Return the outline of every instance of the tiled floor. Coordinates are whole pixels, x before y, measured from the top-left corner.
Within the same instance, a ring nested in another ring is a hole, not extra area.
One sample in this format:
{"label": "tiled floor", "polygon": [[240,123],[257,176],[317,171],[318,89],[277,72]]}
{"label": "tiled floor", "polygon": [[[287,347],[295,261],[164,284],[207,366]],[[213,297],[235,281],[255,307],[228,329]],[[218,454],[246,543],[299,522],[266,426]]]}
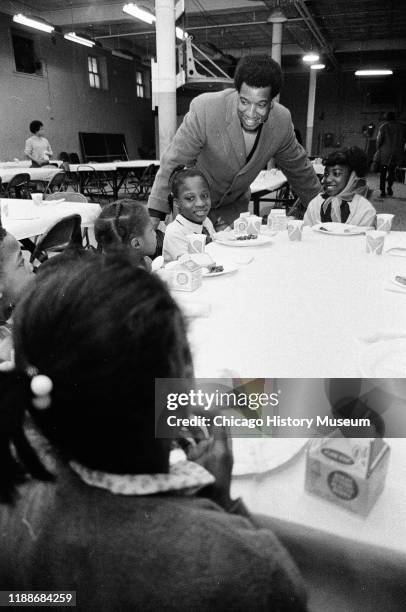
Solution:
{"label": "tiled floor", "polygon": [[406,231],[406,185],[401,183],[395,182],[393,186],[393,197],[388,196],[384,198],[380,198],[379,181],[379,175],[375,174],[374,175],[370,174],[368,177],[368,184],[375,190],[371,201],[378,213],[390,213],[395,215],[392,227],[395,230],[399,230]]}

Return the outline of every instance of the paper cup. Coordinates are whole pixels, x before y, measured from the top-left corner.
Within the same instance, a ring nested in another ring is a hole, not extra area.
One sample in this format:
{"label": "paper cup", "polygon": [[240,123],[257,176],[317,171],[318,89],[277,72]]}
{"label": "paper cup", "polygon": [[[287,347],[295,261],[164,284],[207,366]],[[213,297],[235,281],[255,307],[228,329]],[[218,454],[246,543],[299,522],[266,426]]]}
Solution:
{"label": "paper cup", "polygon": [[291,241],[301,241],[302,239],[303,225],[303,221],[301,220],[289,220],[287,224],[288,236]]}
{"label": "paper cup", "polygon": [[206,234],[190,234],[187,236],[188,240],[188,253],[203,253],[205,249],[206,239]]}
{"label": "paper cup", "polygon": [[373,230],[366,233],[366,252],[369,254],[380,255],[382,254],[385,238],[387,233],[384,231]]}
{"label": "paper cup", "polygon": [[392,223],[394,216],[393,214],[377,214],[377,230],[382,231],[384,231],[388,233],[391,231]]}
{"label": "paper cup", "polygon": [[36,205],[41,205],[43,200],[43,193],[31,193],[31,198]]}

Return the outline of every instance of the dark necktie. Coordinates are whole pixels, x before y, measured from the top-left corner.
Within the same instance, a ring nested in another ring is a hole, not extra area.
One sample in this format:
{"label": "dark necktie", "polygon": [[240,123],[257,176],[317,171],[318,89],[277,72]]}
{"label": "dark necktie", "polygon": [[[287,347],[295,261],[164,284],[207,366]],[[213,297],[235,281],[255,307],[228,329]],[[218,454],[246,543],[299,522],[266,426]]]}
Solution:
{"label": "dark necktie", "polygon": [[212,239],[209,232],[205,226],[203,224],[202,229],[202,234],[206,236],[206,245],[212,242]]}

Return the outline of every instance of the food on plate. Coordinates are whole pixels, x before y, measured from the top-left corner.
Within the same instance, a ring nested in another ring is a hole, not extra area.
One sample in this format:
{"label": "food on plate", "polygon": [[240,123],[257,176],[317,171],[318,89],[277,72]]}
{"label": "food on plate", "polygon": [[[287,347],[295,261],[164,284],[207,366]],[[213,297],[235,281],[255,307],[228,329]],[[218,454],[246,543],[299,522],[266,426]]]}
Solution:
{"label": "food on plate", "polygon": [[253,240],[258,238],[258,235],[250,234],[246,235],[244,235],[236,237],[236,240]]}

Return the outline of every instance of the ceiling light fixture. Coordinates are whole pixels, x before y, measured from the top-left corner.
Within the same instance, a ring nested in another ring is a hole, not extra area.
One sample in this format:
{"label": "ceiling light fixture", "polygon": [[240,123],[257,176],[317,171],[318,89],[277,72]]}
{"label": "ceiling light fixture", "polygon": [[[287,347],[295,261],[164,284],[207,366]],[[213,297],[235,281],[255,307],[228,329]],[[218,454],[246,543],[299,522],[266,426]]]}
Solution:
{"label": "ceiling light fixture", "polygon": [[325,64],[321,64],[321,63],[319,64],[314,64],[310,65],[310,68],[313,70],[321,70],[325,68]]}
{"label": "ceiling light fixture", "polygon": [[70,32],[65,34],[64,33],[64,38],[67,40],[89,47],[93,47],[95,45],[95,41],[85,37],[79,36],[74,32]]}
{"label": "ceiling light fixture", "polygon": [[307,63],[318,62],[320,58],[321,57],[317,54],[313,53],[310,53],[303,56],[302,60]]}
{"label": "ceiling light fixture", "polygon": [[368,69],[364,70],[357,70],[355,73],[356,76],[381,76],[392,75],[393,71],[389,69]]}
{"label": "ceiling light fixture", "polygon": [[151,13],[138,7],[135,3],[129,3],[124,6],[122,10],[126,13],[138,19],[151,25],[156,21],[156,17]]}
{"label": "ceiling light fixture", "polygon": [[271,12],[267,20],[267,22],[274,23],[283,23],[287,21],[288,19],[282,9],[278,6],[271,11]]}
{"label": "ceiling light fixture", "polygon": [[49,33],[53,32],[55,27],[42,20],[35,18],[28,17],[22,14],[18,14],[13,16],[13,22],[30,27],[39,30]]}

